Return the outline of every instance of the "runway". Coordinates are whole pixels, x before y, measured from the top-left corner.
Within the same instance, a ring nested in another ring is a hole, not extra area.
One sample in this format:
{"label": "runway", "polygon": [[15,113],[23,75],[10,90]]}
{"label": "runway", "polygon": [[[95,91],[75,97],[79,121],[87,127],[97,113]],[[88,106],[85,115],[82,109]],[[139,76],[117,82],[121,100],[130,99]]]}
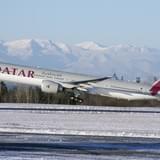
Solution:
{"label": "runway", "polygon": [[157,159],[160,157],[160,139],[139,138],[117,137],[104,137],[88,136],[84,136],[50,135],[32,134],[4,133],[0,135],[0,159],[12,159],[13,157],[16,159],[57,159],[116,159]]}
{"label": "runway", "polygon": [[0,104],[0,159],[17,159],[58,159],[66,159],[70,160],[75,159],[100,159],[117,160],[121,159],[125,160],[146,159],[160,159],[160,126],[159,128],[160,120],[160,108],[154,108],[150,107],[142,108],[135,107],[131,108],[127,107],[120,107],[80,106],[50,105],[22,104]]}

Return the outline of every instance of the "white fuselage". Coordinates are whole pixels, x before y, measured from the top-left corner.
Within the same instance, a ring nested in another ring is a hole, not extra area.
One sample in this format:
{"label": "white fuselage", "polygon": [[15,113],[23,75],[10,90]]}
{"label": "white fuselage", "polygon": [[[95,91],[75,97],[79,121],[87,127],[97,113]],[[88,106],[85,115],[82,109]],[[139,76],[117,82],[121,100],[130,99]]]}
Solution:
{"label": "white fuselage", "polygon": [[60,71],[43,69],[34,67],[29,67],[17,65],[10,64],[4,63],[0,63],[0,80],[5,81],[19,83],[26,84],[30,85],[41,86],[43,80],[48,80],[56,82],[69,82],[76,81],[87,80],[93,78],[97,78],[94,76],[92,76],[80,74],[66,72]]}

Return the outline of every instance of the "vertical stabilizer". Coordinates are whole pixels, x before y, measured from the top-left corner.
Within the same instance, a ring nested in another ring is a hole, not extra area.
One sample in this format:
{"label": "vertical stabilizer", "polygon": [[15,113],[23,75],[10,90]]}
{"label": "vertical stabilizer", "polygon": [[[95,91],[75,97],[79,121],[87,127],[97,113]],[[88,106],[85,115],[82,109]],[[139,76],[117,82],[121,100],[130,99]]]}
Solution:
{"label": "vertical stabilizer", "polygon": [[158,95],[157,94],[160,90],[160,80],[156,80],[158,81],[154,82],[150,90],[152,96],[153,95],[154,97],[154,95]]}

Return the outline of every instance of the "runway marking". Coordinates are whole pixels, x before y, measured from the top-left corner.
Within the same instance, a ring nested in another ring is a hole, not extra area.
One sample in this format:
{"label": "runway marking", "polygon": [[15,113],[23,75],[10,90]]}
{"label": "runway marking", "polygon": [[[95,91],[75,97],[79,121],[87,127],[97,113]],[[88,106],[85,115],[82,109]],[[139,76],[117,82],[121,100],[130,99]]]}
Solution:
{"label": "runway marking", "polygon": [[104,113],[102,112],[106,113],[111,112],[122,113],[120,112],[125,113],[158,113],[159,115],[160,111],[154,111],[146,110],[148,111],[142,110],[143,111],[139,110],[117,110],[109,109],[103,110],[105,109],[98,109],[100,110],[96,109],[64,109],[52,108],[54,109],[50,108],[17,108],[13,107],[15,108],[10,107],[6,108],[8,107],[0,107],[0,111],[4,111],[2,110],[7,111],[11,110],[15,111],[13,110],[18,111],[45,111],[56,112],[54,111],[59,112],[63,112],[61,111],[66,112],[99,112]]}

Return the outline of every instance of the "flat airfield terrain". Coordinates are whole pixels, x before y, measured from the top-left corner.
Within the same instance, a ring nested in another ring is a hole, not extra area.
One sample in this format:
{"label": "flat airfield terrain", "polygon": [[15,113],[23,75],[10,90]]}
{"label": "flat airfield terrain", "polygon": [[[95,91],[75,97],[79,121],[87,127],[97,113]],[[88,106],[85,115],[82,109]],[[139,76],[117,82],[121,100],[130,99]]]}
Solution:
{"label": "flat airfield terrain", "polygon": [[12,159],[13,157],[17,159],[28,159],[32,158],[37,159],[41,158],[44,159],[64,159],[138,159],[160,159],[160,126],[159,128],[160,120],[160,108],[146,107],[117,107],[85,106],[54,105],[48,105],[42,104],[38,105],[34,104],[0,104],[0,159]]}

